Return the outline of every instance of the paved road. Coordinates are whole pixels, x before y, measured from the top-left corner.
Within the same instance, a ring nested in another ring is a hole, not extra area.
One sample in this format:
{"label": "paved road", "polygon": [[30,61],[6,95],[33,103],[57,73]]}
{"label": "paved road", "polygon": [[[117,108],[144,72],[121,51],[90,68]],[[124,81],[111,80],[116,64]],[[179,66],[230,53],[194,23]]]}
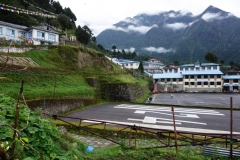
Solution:
{"label": "paved road", "polygon": [[[85,110],[67,115],[67,116],[71,116],[81,118],[95,119],[100,120],[109,121],[127,124],[133,125],[134,124],[147,127],[167,129],[173,129],[173,125],[171,107],[163,106],[152,105],[150,104],[146,105],[128,104],[121,104],[111,103],[109,104],[104,104],[92,107]],[[230,127],[230,111],[226,110],[208,109],[190,108],[183,108],[175,107],[175,113],[177,130],[186,131],[212,133],[229,133]],[[240,111],[233,111],[233,131],[240,133]]]}
{"label": "paved road", "polygon": [[226,108],[230,108],[230,97],[232,97],[233,101],[233,108],[240,108],[240,94],[236,93],[232,94],[210,93],[173,93],[173,97],[171,100],[171,94],[169,93],[161,93],[157,94],[154,94],[152,97],[153,99],[151,103],[158,104],[165,104],[187,106],[196,106],[213,107]]}

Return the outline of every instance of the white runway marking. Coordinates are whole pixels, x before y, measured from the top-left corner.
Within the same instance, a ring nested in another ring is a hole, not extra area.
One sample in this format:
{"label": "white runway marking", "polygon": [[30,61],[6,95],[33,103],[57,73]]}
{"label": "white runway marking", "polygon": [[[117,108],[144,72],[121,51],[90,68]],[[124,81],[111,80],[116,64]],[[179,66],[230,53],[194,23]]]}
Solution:
{"label": "white runway marking", "polygon": [[[104,121],[110,123],[108,124],[113,123],[118,123],[115,125],[119,124],[124,125],[129,125],[149,128],[156,129],[169,130],[174,131],[174,130],[173,126],[156,125],[149,124],[135,123],[124,122],[114,121],[102,120],[98,120],[100,121]],[[179,131],[193,132],[198,133],[203,133],[220,134],[230,134],[230,131],[214,130],[208,129],[196,128],[180,127],[176,127],[176,130]],[[240,134],[240,132],[233,132],[233,134]],[[93,120],[97,120],[99,119],[95,119]]]}
{"label": "white runway marking", "polygon": [[[141,114],[145,114],[147,112],[160,114],[173,116],[172,115],[172,114],[158,112],[152,111],[147,111],[137,110],[133,113]],[[195,114],[188,114],[180,113],[180,115],[175,115],[175,117],[181,117],[196,118],[200,118]]]}
{"label": "white runway marking", "polygon": [[[122,105],[114,106],[114,108],[130,109],[135,110],[153,111],[168,112],[172,112],[171,109],[171,107],[158,107],[143,105],[145,106],[141,105],[134,105],[124,104],[120,104]],[[198,114],[205,115],[214,115],[225,116],[225,115],[220,113],[220,112],[214,110],[202,109],[194,109],[180,108],[176,108],[174,109],[175,113],[179,112],[187,114],[196,114],[200,115]]]}
{"label": "white runway marking", "polygon": [[[173,120],[171,119],[162,118],[154,117],[145,116],[143,120],[142,119],[138,119],[128,118],[128,120],[132,120],[135,121],[133,120],[142,121],[144,123],[152,123],[154,124],[159,121],[156,120],[160,119],[158,120],[165,120],[163,121],[169,123],[173,124]],[[194,124],[207,125],[206,123],[196,122],[190,121],[176,120],[175,121],[175,122],[184,123],[190,123]]]}

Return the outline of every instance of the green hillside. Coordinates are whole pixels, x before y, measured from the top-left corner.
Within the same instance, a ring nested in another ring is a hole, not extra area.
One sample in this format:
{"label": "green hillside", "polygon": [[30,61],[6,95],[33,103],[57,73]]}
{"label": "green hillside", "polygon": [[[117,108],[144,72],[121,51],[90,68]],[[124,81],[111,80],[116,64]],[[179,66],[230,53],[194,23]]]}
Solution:
{"label": "green hillside", "polygon": [[[147,86],[148,84],[146,80],[142,77],[138,78],[134,77],[123,70],[117,65],[108,60],[103,54],[92,49],[81,47],[59,46],[49,46],[47,50],[34,50],[23,53],[0,53],[1,56],[9,56],[9,63],[5,64],[4,61],[0,63],[2,75],[0,76],[6,78],[0,80],[0,93],[16,98],[17,98],[22,79],[24,82],[24,95],[26,99],[31,100],[37,99],[52,98],[54,93],[56,98],[99,98],[99,88],[95,88],[89,85],[87,81],[89,79],[97,79],[109,84],[121,84],[125,83],[130,84],[137,84],[140,86]],[[40,66],[30,67],[21,66],[21,64],[12,64],[10,60],[17,57],[30,58]]]}

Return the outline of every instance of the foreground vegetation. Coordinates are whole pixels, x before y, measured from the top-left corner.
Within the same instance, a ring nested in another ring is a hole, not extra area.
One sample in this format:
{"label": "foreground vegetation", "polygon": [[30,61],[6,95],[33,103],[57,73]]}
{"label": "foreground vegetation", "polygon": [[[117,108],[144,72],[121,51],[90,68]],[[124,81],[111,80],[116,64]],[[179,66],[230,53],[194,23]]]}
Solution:
{"label": "foreground vegetation", "polygon": [[[201,147],[181,147],[178,154],[176,156],[174,148],[156,149],[130,149],[123,144],[106,148],[96,149],[91,152],[87,152],[87,146],[78,140],[69,136],[68,134],[61,134],[56,125],[49,120],[42,117],[43,116],[40,109],[32,111],[24,104],[19,104],[16,100],[0,94],[0,155],[2,159],[36,160],[41,159],[48,160],[52,159],[57,160],[105,160],[113,159],[116,160],[140,160],[153,159],[157,160],[161,159],[166,160],[210,160],[211,158],[205,157],[201,155]],[[17,119],[17,127],[15,120],[19,112],[19,116]],[[218,158],[212,158],[213,159],[219,159],[223,160],[226,158]],[[19,111],[17,106],[20,106]],[[68,131],[72,132],[70,128]]]}

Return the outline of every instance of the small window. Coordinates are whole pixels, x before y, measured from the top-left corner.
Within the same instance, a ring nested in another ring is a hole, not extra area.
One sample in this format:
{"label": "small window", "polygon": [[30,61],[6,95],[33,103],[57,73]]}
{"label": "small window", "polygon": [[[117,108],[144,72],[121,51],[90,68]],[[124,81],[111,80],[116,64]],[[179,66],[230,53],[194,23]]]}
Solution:
{"label": "small window", "polygon": [[204,75],[204,78],[208,78],[208,75]]}
{"label": "small window", "polygon": [[196,71],[199,71],[200,69],[201,68],[196,68]]}
{"label": "small window", "polygon": [[208,85],[208,82],[204,82],[204,85]]}
{"label": "small window", "polygon": [[191,85],[194,85],[194,82],[191,82]]}
{"label": "small window", "polygon": [[43,32],[39,32],[38,30],[37,34],[37,38],[40,39],[45,39],[45,33]]}
{"label": "small window", "polygon": [[187,67],[186,66],[185,71],[189,71],[189,68]]}
{"label": "small window", "polygon": [[197,85],[201,85],[201,82],[197,82]]}
{"label": "small window", "polygon": [[238,83],[238,79],[233,79],[234,84],[235,83]]}
{"label": "small window", "polygon": [[188,79],[189,77],[190,76],[186,75],[185,78]]}
{"label": "small window", "polygon": [[214,82],[210,82],[210,85],[214,85]]}
{"label": "small window", "polygon": [[180,71],[183,71],[183,69],[184,68],[180,67]]}
{"label": "small window", "polygon": [[217,66],[213,66],[213,70],[217,70]]}
{"label": "small window", "polygon": [[174,81],[172,82],[176,82],[176,78],[171,79]]}
{"label": "small window", "polygon": [[168,77],[167,82],[170,82],[170,79]]}
{"label": "small window", "polygon": [[7,29],[7,36],[15,37],[15,30],[11,29]]}
{"label": "small window", "polygon": [[191,67],[190,70],[193,71],[194,71],[194,67]]}
{"label": "small window", "polygon": [[224,81],[225,83],[229,83],[229,79],[225,79]]}
{"label": "small window", "polygon": [[221,78],[221,75],[217,75],[217,78]]}
{"label": "small window", "polygon": [[221,82],[217,82],[217,85],[221,85]]}
{"label": "small window", "polygon": [[189,85],[189,82],[185,82],[185,85]]}
{"label": "small window", "polygon": [[201,70],[205,70],[205,67],[201,67]]}
{"label": "small window", "polygon": [[210,75],[210,78],[214,78],[214,75]]}
{"label": "small window", "polygon": [[0,34],[2,34],[2,27],[0,27]]}
{"label": "small window", "polygon": [[194,79],[194,75],[191,75],[191,79]]}
{"label": "small window", "polygon": [[211,66],[209,66],[208,65],[207,70],[211,70]]}
{"label": "small window", "polygon": [[181,82],[182,82],[182,78],[179,78],[178,81]]}
{"label": "small window", "polygon": [[201,75],[199,75],[196,77],[200,79],[201,77]]}

